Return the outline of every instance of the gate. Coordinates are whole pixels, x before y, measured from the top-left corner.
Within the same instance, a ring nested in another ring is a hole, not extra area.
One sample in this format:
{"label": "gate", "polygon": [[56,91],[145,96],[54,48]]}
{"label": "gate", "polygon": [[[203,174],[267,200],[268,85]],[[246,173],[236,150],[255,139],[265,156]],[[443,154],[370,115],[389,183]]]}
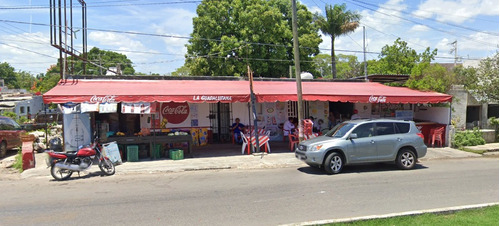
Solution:
{"label": "gate", "polygon": [[231,134],[230,130],[231,122],[230,118],[231,112],[231,105],[228,103],[211,103],[210,106],[210,112],[209,116],[210,120],[210,125],[213,135],[213,141],[221,143],[223,142],[227,142],[231,140]]}

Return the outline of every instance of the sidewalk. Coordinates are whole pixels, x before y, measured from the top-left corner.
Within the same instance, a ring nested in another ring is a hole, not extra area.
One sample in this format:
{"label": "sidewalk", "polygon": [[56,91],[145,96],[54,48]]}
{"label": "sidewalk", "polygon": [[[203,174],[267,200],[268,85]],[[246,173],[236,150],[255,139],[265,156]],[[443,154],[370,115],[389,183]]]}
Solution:
{"label": "sidewalk", "polygon": [[[136,162],[126,162],[116,167],[116,175],[143,173],[164,173],[188,171],[205,170],[232,169],[258,169],[273,168],[296,167],[303,167],[307,165],[301,161],[296,159],[293,152],[281,153],[246,155],[241,155],[218,157],[211,157],[189,158],[178,160],[163,159],[161,160],[148,160]],[[484,155],[461,151],[447,147],[442,148],[429,148],[426,156],[419,160],[422,162],[438,159],[466,158],[475,157],[481,157]],[[21,178],[46,177],[51,178],[49,169],[46,165],[45,160],[46,153],[36,154],[36,167],[25,171],[21,174]],[[499,143],[493,143],[479,146],[469,147],[479,150],[490,150],[489,155],[494,155],[498,156]],[[88,171],[92,172],[100,170],[95,166]]]}

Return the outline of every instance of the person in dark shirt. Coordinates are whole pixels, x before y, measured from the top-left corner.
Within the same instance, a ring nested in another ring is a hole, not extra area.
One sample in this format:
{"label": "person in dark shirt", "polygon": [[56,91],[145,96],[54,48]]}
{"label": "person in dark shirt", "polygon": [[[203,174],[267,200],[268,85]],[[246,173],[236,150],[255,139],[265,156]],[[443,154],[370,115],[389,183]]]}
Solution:
{"label": "person in dark shirt", "polygon": [[244,132],[244,128],[245,126],[241,123],[239,118],[236,118],[235,121],[236,122],[232,124],[231,129],[233,131],[235,143],[236,141],[239,145],[240,144],[242,143],[241,133],[239,132]]}

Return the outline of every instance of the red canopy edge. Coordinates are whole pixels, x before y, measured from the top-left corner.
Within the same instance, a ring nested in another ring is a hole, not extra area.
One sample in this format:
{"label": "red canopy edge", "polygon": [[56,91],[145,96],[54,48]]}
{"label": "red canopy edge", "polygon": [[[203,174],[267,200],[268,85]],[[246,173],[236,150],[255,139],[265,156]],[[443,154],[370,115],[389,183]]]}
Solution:
{"label": "red canopy edge", "polygon": [[[60,83],[43,95],[44,103],[63,103],[72,102],[77,103],[88,102],[92,103],[101,102],[174,102],[207,103],[217,103],[250,102],[250,90],[248,81],[186,80],[78,80],[74,82]],[[303,100],[310,101],[330,101],[370,103],[436,103],[451,102],[452,96],[435,92],[424,92],[401,87],[392,87],[370,82],[309,82],[303,81],[302,86]],[[258,102],[297,101],[296,83],[288,81],[254,81],[254,91]]]}

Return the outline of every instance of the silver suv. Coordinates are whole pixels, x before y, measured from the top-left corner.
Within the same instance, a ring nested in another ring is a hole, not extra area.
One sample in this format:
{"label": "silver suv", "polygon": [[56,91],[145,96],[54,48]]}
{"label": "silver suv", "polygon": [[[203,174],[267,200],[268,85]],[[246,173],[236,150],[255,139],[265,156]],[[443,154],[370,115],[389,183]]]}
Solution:
{"label": "silver suv", "polygon": [[410,169],[414,168],[418,158],[425,156],[427,151],[427,146],[424,144],[423,135],[418,129],[413,121],[383,119],[365,120],[357,120],[347,121],[337,125],[323,136],[301,142],[295,150],[296,157],[311,166],[316,167],[323,167],[328,174],[335,174],[340,173],[344,165],[360,163],[387,162],[395,162],[398,167],[402,169]]}

